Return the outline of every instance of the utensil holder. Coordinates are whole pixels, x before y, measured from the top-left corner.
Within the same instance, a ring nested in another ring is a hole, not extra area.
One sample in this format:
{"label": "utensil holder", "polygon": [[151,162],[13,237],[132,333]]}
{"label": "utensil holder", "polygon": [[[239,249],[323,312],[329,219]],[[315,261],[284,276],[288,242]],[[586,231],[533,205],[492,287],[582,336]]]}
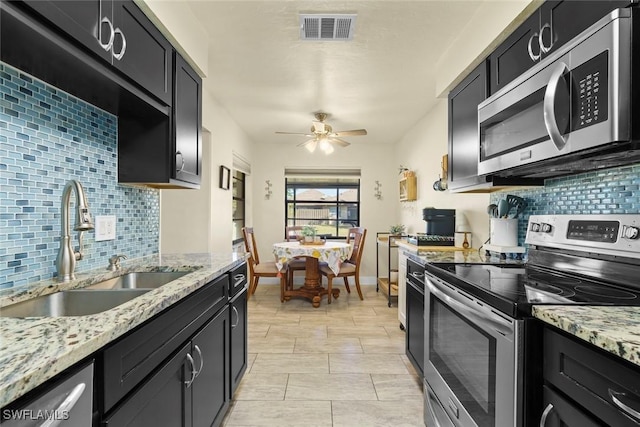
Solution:
{"label": "utensil holder", "polygon": [[509,246],[517,246],[518,242],[518,219],[492,218],[490,221],[490,242],[492,245]]}

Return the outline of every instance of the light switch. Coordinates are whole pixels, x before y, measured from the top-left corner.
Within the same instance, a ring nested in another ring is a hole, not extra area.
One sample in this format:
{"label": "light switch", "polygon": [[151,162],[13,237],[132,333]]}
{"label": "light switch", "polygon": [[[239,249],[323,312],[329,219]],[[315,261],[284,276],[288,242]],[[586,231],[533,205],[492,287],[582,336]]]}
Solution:
{"label": "light switch", "polygon": [[116,237],[116,217],[111,215],[112,216],[95,216],[95,241],[99,241],[114,240]]}

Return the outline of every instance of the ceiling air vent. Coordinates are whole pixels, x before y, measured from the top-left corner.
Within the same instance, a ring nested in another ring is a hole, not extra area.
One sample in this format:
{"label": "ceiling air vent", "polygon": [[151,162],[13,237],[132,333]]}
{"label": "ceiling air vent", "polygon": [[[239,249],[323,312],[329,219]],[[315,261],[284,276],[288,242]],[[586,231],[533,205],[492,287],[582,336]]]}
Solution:
{"label": "ceiling air vent", "polygon": [[352,40],[355,26],[356,14],[300,14],[300,36],[302,40],[326,41],[335,40],[340,40],[345,41]]}

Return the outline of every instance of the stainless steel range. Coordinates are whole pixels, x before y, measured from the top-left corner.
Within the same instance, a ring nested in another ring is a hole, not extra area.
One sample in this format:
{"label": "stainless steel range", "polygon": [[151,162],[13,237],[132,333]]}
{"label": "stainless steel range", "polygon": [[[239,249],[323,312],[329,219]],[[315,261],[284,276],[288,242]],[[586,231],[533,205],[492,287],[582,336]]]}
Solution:
{"label": "stainless steel range", "polygon": [[467,264],[427,263],[425,275],[425,423],[429,426],[490,426],[494,427],[538,425],[541,405],[538,389],[542,362],[535,356],[539,330],[531,316],[531,306],[542,304],[627,305],[640,306],[640,284],[638,277],[640,262],[640,215],[626,215],[530,216],[525,243],[530,244],[527,264]]}

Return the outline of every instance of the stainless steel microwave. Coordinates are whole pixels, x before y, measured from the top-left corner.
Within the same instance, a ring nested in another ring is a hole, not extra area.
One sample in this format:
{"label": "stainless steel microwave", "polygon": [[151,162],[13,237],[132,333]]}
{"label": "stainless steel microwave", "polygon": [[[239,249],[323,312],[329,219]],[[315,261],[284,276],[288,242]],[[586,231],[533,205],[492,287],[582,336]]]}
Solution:
{"label": "stainless steel microwave", "polygon": [[546,177],[627,163],[640,158],[640,151],[631,146],[632,60],[632,9],[618,9],[602,19],[544,60],[483,102],[478,107],[479,151],[478,174],[483,175]]}

